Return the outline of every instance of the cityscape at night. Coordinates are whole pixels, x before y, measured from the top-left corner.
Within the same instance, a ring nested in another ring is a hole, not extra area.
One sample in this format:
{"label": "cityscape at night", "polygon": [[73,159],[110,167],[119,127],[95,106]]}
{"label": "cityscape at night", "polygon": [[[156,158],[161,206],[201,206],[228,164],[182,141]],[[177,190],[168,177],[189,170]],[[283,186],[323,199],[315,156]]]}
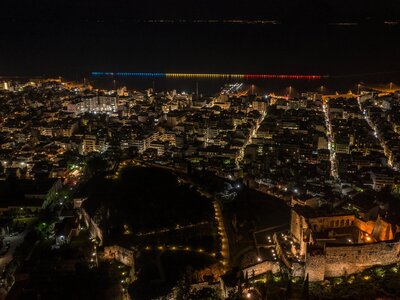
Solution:
{"label": "cityscape at night", "polygon": [[0,300],[51,299],[189,300],[296,299],[400,299],[400,38],[400,3],[371,1],[249,1],[134,1],[42,1],[27,1],[0,4],[0,288]]}

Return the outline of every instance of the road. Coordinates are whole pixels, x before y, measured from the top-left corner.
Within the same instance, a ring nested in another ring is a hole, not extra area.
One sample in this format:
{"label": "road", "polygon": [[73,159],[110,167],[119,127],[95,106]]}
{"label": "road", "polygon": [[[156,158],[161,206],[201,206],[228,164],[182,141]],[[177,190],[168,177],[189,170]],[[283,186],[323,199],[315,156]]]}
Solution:
{"label": "road", "polygon": [[239,156],[236,161],[238,167],[243,160],[245,150],[248,145],[251,144],[252,140],[257,134],[259,128],[263,122],[267,114],[265,113],[267,112],[262,112],[262,116],[260,121],[256,124],[256,126],[253,130],[249,135],[249,136],[246,140],[243,146],[241,147]]}
{"label": "road", "polygon": [[323,107],[322,107],[325,118],[325,121],[327,130],[328,146],[330,153],[331,171],[331,175],[335,180],[339,180],[339,176],[338,171],[336,156],[335,147],[333,146],[334,142],[334,141],[331,122],[329,114],[329,108],[328,99],[324,99],[323,103]]}

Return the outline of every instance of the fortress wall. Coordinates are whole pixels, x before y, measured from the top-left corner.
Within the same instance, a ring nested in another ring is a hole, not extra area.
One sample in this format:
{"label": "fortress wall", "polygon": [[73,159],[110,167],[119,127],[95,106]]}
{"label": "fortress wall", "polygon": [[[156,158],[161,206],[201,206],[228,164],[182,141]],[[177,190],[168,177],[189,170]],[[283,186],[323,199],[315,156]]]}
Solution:
{"label": "fortress wall", "polygon": [[295,277],[305,277],[305,269],[303,264],[295,263],[293,263],[292,266],[292,270],[291,275]]}
{"label": "fortress wall", "polygon": [[303,227],[305,227],[305,219],[294,210],[292,210],[291,217],[291,233],[298,241],[302,240],[302,235]]}
{"label": "fortress wall", "polygon": [[318,256],[311,256],[307,257],[305,268],[305,276],[309,275],[309,281],[323,281],[325,277],[325,260],[326,262],[325,256],[321,255],[316,255]]}
{"label": "fortress wall", "polygon": [[133,251],[117,245],[115,245],[113,246],[104,247],[104,254],[103,254],[105,259],[114,259],[128,266],[134,267],[134,253]]}
{"label": "fortress wall", "polygon": [[379,215],[378,218],[375,224],[372,234],[375,239],[379,241],[390,240],[392,240],[394,238],[393,233],[391,228],[391,224],[382,219]]}
{"label": "fortress wall", "polygon": [[279,262],[278,262],[265,261],[260,263],[246,268],[242,270],[244,276],[248,271],[249,277],[252,273],[254,269],[254,271],[255,276],[271,271],[273,273],[281,272],[280,271],[280,266]]}
{"label": "fortress wall", "polygon": [[309,279],[312,281],[320,281],[327,277],[338,277],[360,272],[371,267],[378,265],[388,265],[396,263],[400,261],[400,242],[378,242],[378,243],[359,245],[335,247],[326,247],[325,254],[326,255],[312,256],[307,257],[305,274],[309,273]]}
{"label": "fortress wall", "polygon": [[81,208],[80,211],[87,227],[89,228],[90,237],[93,238],[98,238],[100,241],[100,245],[104,244],[103,243],[103,234],[101,229],[100,228],[89,215],[85,210],[86,209]]}
{"label": "fortress wall", "polygon": [[375,222],[376,221],[368,221],[366,222],[360,219],[356,218],[354,220],[354,225],[362,231],[369,233],[367,234],[372,234],[373,228],[374,230]]}
{"label": "fortress wall", "polygon": [[291,217],[291,233],[294,237],[300,244],[300,256],[304,256],[306,252],[306,244],[303,240],[303,234],[304,232],[308,227],[307,223],[304,217],[299,214],[294,210],[292,210]]}
{"label": "fortress wall", "polygon": [[400,260],[400,242],[380,242],[377,243],[361,245],[338,247],[327,247],[325,257],[326,255],[325,276],[327,277],[342,276],[348,274],[356,273],[376,265],[387,265],[399,262]]}

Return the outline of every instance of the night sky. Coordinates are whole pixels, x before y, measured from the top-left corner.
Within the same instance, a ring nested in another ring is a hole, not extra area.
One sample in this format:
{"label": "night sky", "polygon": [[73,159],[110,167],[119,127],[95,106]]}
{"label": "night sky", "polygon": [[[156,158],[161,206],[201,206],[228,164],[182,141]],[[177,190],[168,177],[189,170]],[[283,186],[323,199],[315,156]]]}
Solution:
{"label": "night sky", "polygon": [[[85,75],[92,71],[187,72],[280,73],[294,73],[344,75],[352,74],[400,71],[400,25],[383,24],[387,21],[400,21],[400,1],[332,1],[328,0],[310,1],[212,1],[208,0],[186,1],[177,0],[152,1],[104,0],[92,1],[3,1],[0,5],[0,75],[60,75],[72,77]],[[151,24],[142,22],[151,19],[188,20],[227,19],[253,19],[276,20],[279,25],[203,24]],[[354,26],[339,26],[330,24],[339,22],[358,23]],[[394,82],[400,73],[392,73]]]}

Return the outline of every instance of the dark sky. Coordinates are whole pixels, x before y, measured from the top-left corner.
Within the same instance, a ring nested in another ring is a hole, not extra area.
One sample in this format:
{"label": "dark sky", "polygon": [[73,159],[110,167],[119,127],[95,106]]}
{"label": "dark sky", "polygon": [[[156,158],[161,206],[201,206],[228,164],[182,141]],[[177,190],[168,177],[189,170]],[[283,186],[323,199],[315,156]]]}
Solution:
{"label": "dark sky", "polygon": [[126,18],[130,19],[153,18],[239,18],[274,18],[286,21],[293,19],[306,19],[310,22],[317,21],[335,20],[376,19],[399,19],[400,6],[399,1],[393,0],[275,0],[256,1],[252,0],[117,0],[9,0],[0,3],[0,16],[4,18],[57,19],[89,19],[108,18],[117,19]]}
{"label": "dark sky", "polygon": [[[117,71],[195,72],[276,73],[346,74],[396,71],[400,69],[400,25],[387,25],[384,21],[400,21],[400,1],[394,0],[366,1],[320,0],[311,1],[289,0],[258,1],[190,0],[151,0],[143,1],[129,0],[89,1],[79,0],[27,1],[8,0],[0,3],[0,75],[63,75],[86,74],[92,70]],[[187,19],[262,19],[279,21],[279,25],[176,24],[149,24],[139,22],[147,19]],[[337,22],[359,23],[357,26],[337,26],[329,24]]]}

